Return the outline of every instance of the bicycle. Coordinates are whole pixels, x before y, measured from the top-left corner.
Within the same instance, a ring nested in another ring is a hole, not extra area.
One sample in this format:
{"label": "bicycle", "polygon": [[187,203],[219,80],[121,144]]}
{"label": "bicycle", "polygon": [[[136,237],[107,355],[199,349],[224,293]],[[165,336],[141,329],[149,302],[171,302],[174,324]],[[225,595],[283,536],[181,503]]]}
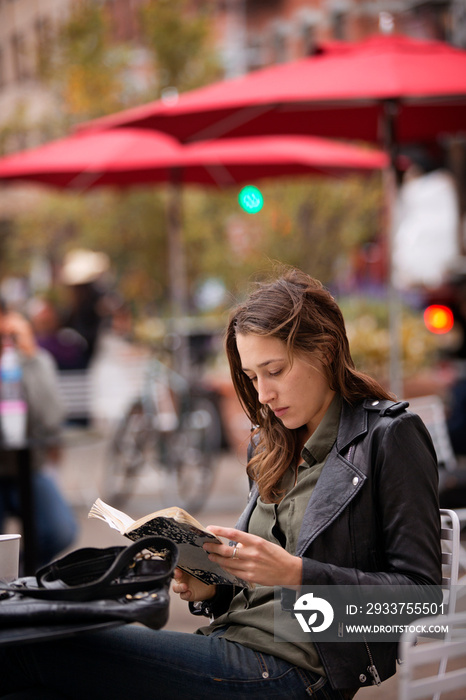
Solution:
{"label": "bicycle", "polygon": [[106,462],[102,487],[103,498],[120,509],[134,495],[138,482],[150,472],[151,498],[155,488],[159,499],[158,508],[177,505],[194,514],[200,510],[208,498],[214,479],[214,455],[221,449],[222,441],[221,420],[215,403],[207,390],[194,386],[177,373],[153,357],[146,368],[143,386],[139,396],[134,399],[119,423],[110,444]]}

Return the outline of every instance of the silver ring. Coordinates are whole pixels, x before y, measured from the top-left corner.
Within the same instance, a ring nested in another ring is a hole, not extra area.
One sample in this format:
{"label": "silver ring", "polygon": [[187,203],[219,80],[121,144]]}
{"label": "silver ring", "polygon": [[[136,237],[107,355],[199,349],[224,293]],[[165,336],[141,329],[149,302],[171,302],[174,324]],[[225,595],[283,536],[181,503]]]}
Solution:
{"label": "silver ring", "polygon": [[236,544],[233,549],[232,557],[230,558],[237,559],[239,558],[238,553],[238,545]]}

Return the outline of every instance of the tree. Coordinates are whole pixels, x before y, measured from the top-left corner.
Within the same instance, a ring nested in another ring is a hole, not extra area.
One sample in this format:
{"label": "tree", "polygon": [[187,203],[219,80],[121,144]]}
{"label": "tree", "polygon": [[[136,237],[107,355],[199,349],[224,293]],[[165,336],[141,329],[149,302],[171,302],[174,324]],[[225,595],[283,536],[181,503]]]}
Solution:
{"label": "tree", "polygon": [[162,94],[168,88],[173,88],[179,92],[204,85],[219,77],[219,67],[216,55],[210,45],[211,19],[209,12],[209,4],[205,3],[200,7],[191,0],[149,0],[141,10],[142,20],[141,25],[146,44],[152,55],[158,83],[158,95]]}
{"label": "tree", "polygon": [[[115,42],[104,4],[85,0],[73,4],[69,18],[43,46],[39,62],[43,83],[52,90],[61,109],[54,114],[54,126],[46,125],[54,136],[69,132],[70,125],[112,112],[149,97],[154,98],[166,84],[162,76],[181,89],[210,80],[215,62],[208,44],[209,25],[207,16],[193,15],[187,23],[180,13],[190,12],[189,4],[181,1],[148,3],[140,20],[146,34],[146,50],[152,58],[154,77],[151,95],[133,89],[130,66],[133,46]],[[9,238],[16,272],[26,273],[29,260],[37,251],[38,245],[52,264],[71,246],[84,245],[110,253],[121,286],[142,308],[146,308],[149,297],[158,308],[163,308],[167,295],[166,232],[163,187],[139,188],[131,192],[115,195],[104,192],[92,192],[80,197],[64,194],[45,196],[38,210],[18,217],[16,236]],[[0,133],[0,138],[12,140],[15,130],[15,124]]]}
{"label": "tree", "polygon": [[258,271],[270,269],[276,261],[297,266],[328,284],[333,282],[340,259],[349,257],[354,251],[380,234],[382,193],[380,176],[376,174],[370,178],[352,177],[341,180],[309,178],[287,178],[261,183],[260,188],[264,197],[264,207],[259,213],[250,215],[240,209],[237,198],[240,187],[233,187],[221,192],[190,192],[190,196],[185,198],[185,220],[189,226],[188,253],[190,279],[218,276],[220,269],[227,288],[242,294],[241,284],[246,287],[251,276]]}
{"label": "tree", "polygon": [[72,5],[71,13],[67,21],[60,26],[51,45],[41,47],[39,62],[42,80],[56,95],[57,101],[61,106],[59,117],[63,122],[63,129],[68,130],[70,126],[78,122],[111,113],[127,106],[125,100],[125,68],[128,58],[128,47],[116,46],[112,43],[109,23],[103,6],[90,0],[86,0]]}

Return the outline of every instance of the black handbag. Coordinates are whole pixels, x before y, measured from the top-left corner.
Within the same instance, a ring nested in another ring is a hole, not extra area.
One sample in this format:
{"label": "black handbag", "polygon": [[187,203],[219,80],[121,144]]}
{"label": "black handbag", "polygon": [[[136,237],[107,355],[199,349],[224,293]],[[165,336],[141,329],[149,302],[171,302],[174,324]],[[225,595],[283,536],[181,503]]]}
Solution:
{"label": "black handbag", "polygon": [[115,621],[126,622],[139,622],[153,629],[159,629],[167,623],[169,608],[169,587],[178,558],[178,550],[175,544],[163,537],[147,536],[127,546],[79,549],[53,562],[37,571],[35,577],[20,578],[7,585],[0,585],[0,631],[25,626],[48,626],[79,623],[85,625]]}

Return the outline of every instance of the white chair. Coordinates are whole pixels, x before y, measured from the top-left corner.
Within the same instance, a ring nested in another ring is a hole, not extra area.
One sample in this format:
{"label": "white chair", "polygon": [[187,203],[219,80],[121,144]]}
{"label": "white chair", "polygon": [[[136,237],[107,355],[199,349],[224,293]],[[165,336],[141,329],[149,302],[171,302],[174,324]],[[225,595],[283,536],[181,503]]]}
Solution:
{"label": "white chair", "polygon": [[[461,585],[461,589],[459,592],[460,595],[466,591],[466,570],[466,547],[462,545],[460,540],[459,557],[459,570],[461,574],[459,577],[459,584]],[[459,509],[454,509],[459,519],[460,525],[460,530],[463,530],[466,526],[466,508]]]}
{"label": "white chair", "polygon": [[[405,632],[400,639],[399,700],[413,700],[424,698],[440,699],[440,693],[450,687],[454,680],[460,682],[456,675],[452,677],[447,668],[449,659],[466,650],[466,634],[464,640],[464,647],[453,643],[452,628],[461,628],[461,624],[456,622],[456,610],[460,545],[460,521],[455,511],[441,508],[442,590],[443,588],[444,615],[431,618],[422,618],[413,625],[421,624],[425,627],[447,625],[447,632],[431,632],[433,639],[426,639],[419,631]],[[415,670],[430,663],[427,677],[421,679],[415,678]],[[455,620],[452,624],[440,622],[444,619]],[[436,673],[432,676],[432,664],[436,664]],[[466,671],[460,681],[466,683]],[[463,622],[466,624],[466,613]],[[446,685],[441,685],[444,679]]]}
{"label": "white chair", "polygon": [[457,460],[452,447],[450,438],[447,427],[447,423],[444,403],[440,397],[436,395],[429,395],[420,397],[408,398],[409,406],[409,410],[421,417],[431,436],[437,455],[439,465],[444,467],[448,471],[452,471],[457,468]]}
{"label": "white chair", "polygon": [[[400,650],[402,663],[399,670],[399,689],[398,700],[418,700],[430,698],[439,698],[444,693],[461,689],[465,692],[454,697],[466,698],[466,612],[449,615],[432,617],[421,619],[422,624],[437,630],[446,629],[443,639],[428,639],[416,644],[418,634],[414,631],[404,632],[400,642]],[[432,674],[432,668],[435,668],[439,661],[444,671]],[[428,670],[420,677],[415,677],[424,667]]]}
{"label": "white chair", "polygon": [[[458,466],[458,462],[453,450],[448,432],[445,408],[444,404],[440,397],[435,395],[430,395],[426,396],[411,398],[406,400],[409,402],[409,410],[419,415],[429,431],[436,451],[439,464],[448,472],[453,472]],[[459,569],[466,573],[466,549],[462,544],[460,540],[459,551]],[[466,506],[465,508],[455,509],[460,521],[460,530],[466,527]],[[464,572],[459,582],[466,584],[466,574]],[[466,585],[461,591],[466,593]]]}
{"label": "white chair", "polygon": [[451,616],[456,610],[456,606],[458,591],[458,577],[460,553],[460,532],[461,530],[460,521],[455,510],[440,509],[441,523],[441,541],[442,563],[442,583],[444,608],[443,613]]}

